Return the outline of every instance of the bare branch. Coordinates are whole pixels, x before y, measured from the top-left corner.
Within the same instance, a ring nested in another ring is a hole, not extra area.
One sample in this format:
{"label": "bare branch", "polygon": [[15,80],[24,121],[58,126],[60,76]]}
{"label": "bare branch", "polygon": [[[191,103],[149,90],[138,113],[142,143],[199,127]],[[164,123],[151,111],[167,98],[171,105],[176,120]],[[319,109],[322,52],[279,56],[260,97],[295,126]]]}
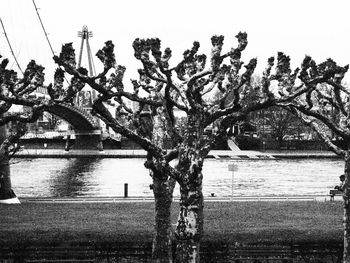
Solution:
{"label": "bare branch", "polygon": [[306,124],[313,128],[314,130],[333,152],[340,156],[345,157],[346,153],[346,151],[345,151],[334,144],[329,136],[327,136],[327,134],[323,128],[316,122],[316,119],[311,119],[306,116],[306,115],[300,113],[302,112],[298,110],[298,111],[292,108],[287,108],[290,110],[296,115]]}
{"label": "bare branch", "polygon": [[328,127],[339,136],[348,139],[350,139],[350,131],[348,130],[342,129],[329,118],[329,116],[326,116],[314,111],[310,109],[308,109],[302,106],[291,104],[289,104],[289,105],[307,116],[311,116],[321,121]]}

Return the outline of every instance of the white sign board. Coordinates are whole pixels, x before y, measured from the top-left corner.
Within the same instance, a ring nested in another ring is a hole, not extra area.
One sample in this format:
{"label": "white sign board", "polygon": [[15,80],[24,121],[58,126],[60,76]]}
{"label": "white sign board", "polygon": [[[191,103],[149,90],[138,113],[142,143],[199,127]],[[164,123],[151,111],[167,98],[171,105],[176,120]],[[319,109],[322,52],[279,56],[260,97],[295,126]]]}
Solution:
{"label": "white sign board", "polygon": [[229,164],[228,166],[228,170],[231,171],[238,171],[238,166],[235,164]]}

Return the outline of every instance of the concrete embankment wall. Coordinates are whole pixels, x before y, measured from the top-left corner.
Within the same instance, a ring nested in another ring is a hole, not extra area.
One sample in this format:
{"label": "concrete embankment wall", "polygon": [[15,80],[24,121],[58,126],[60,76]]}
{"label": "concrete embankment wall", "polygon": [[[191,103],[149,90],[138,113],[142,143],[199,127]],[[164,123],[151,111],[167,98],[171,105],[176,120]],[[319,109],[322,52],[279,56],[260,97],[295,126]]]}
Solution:
{"label": "concrete embankment wall", "polygon": [[[266,140],[264,141],[257,139],[238,138],[237,141],[238,145],[241,150],[254,150],[258,151],[269,150],[309,150],[324,151],[328,149],[325,143],[320,141],[308,140],[292,140],[279,142],[274,140]],[[51,139],[43,138],[32,138],[30,139],[21,139],[20,144],[26,149],[64,149],[66,144],[66,139],[56,138]],[[123,137],[122,140],[118,141],[110,139],[103,140],[103,149],[142,149],[139,145]],[[229,150],[227,143],[222,143],[213,149],[217,150]],[[171,149],[171,139],[166,139],[164,143],[164,148]],[[70,140],[73,150],[74,148],[74,140]]]}
{"label": "concrete embankment wall", "polygon": [[[24,149],[65,149],[66,144],[66,140],[65,139],[57,138],[50,139],[44,138],[32,138],[30,139],[21,139],[19,143]],[[140,149],[140,147],[136,144],[129,143],[128,140],[123,140],[120,142],[114,140],[106,139],[108,140],[103,140],[103,148],[106,149]],[[70,143],[71,147],[74,149],[75,140],[71,138]]]}

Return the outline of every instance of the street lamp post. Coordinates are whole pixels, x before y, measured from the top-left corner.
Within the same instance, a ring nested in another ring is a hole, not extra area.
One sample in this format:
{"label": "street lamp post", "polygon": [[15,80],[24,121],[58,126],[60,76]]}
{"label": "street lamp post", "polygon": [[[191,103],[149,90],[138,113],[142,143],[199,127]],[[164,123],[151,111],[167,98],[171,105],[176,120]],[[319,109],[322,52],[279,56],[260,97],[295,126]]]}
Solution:
{"label": "street lamp post", "polygon": [[232,175],[231,188],[231,200],[233,200],[234,184],[234,172],[237,171],[238,171],[238,166],[236,164],[232,163],[228,165],[228,170],[231,171],[232,171]]}

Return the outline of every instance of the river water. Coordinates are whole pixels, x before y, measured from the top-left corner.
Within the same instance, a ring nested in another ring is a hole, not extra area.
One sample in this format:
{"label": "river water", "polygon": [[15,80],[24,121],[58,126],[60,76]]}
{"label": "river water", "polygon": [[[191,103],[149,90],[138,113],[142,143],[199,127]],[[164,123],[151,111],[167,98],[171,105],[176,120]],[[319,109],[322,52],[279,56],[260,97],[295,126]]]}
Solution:
{"label": "river water", "polygon": [[[143,165],[145,159],[115,159],[107,158],[92,159],[86,158],[54,159],[15,159],[11,167],[13,189],[19,197],[68,197],[89,196],[93,197],[110,196],[124,196],[124,183],[128,184],[129,196],[152,196],[152,192],[149,187],[152,181]],[[243,196],[318,195],[326,195],[335,185],[339,184],[339,175],[343,173],[344,164],[342,160],[335,159],[254,160],[207,159],[204,164],[203,175],[204,173],[203,192],[206,197],[214,192],[216,196],[230,196],[233,191],[233,196]],[[228,165],[233,163],[238,166],[238,170],[233,173],[228,170]],[[178,188],[175,188],[175,195],[178,195]]]}

